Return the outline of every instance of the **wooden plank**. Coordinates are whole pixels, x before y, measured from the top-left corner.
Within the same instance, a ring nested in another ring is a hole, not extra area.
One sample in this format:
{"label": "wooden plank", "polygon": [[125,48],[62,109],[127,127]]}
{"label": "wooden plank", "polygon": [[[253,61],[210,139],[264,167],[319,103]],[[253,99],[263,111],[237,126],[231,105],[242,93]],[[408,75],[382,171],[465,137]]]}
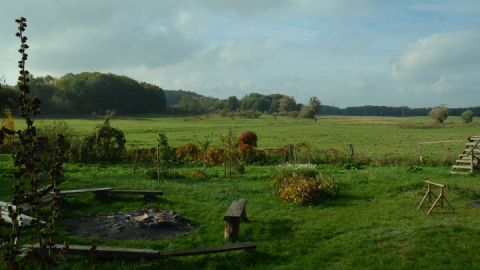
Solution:
{"label": "wooden plank", "polygon": [[459,165],[453,165],[452,168],[455,169],[471,169],[471,166]]}
{"label": "wooden plank", "polygon": [[468,172],[456,171],[450,171],[450,174],[457,174],[466,175],[470,175],[471,173],[472,172]]}
{"label": "wooden plank", "polygon": [[245,242],[243,243],[233,244],[220,247],[208,248],[200,248],[187,250],[183,251],[167,252],[162,252],[161,255],[169,257],[186,256],[198,255],[216,253],[232,251],[241,250],[255,250],[256,248],[256,244],[252,242]]}
{"label": "wooden plank", "polygon": [[114,189],[106,191],[109,194],[117,194],[134,195],[138,194],[143,195],[163,195],[163,191],[157,190],[119,190]]}
{"label": "wooden plank", "polygon": [[[97,258],[102,258],[113,259],[117,258],[128,259],[135,259],[139,260],[144,259],[156,259],[160,257],[160,252],[155,250],[147,249],[120,248],[104,246],[97,246],[94,251]],[[69,245],[66,254],[74,256],[91,256],[93,253],[92,246],[82,245]],[[32,246],[24,246],[34,252],[39,251],[39,246],[40,245],[36,244]],[[61,251],[65,249],[65,245],[61,244],[57,244],[53,247],[57,251]]]}
{"label": "wooden plank", "polygon": [[93,193],[98,192],[102,192],[112,190],[113,188],[108,187],[105,187],[101,188],[89,188],[85,189],[67,190],[62,190],[58,193],[60,193],[60,195],[64,195],[80,193],[86,193],[91,192]]}
{"label": "wooden plank", "polygon": [[244,211],[245,205],[245,200],[243,199],[241,199],[237,201],[233,201],[227,211],[224,216],[224,218],[235,217],[241,217]]}
{"label": "wooden plank", "polygon": [[[245,243],[233,244],[220,247],[206,248],[198,248],[181,251],[163,252],[150,249],[144,249],[122,248],[103,246],[97,246],[93,251],[91,246],[81,245],[69,245],[66,254],[74,256],[91,256],[95,252],[96,258],[115,259],[143,260],[148,259],[159,259],[165,257],[172,257],[187,256],[200,255],[233,251],[244,250],[252,251],[256,249],[256,244],[251,242],[247,242]],[[28,245],[23,247],[34,253],[38,251],[40,245],[36,244],[34,245]],[[53,249],[58,252],[64,250],[65,246],[62,244],[56,244]]]}
{"label": "wooden plank", "polygon": [[440,187],[444,188],[445,186],[445,185],[433,182],[426,180],[425,182],[429,184],[430,184]]}

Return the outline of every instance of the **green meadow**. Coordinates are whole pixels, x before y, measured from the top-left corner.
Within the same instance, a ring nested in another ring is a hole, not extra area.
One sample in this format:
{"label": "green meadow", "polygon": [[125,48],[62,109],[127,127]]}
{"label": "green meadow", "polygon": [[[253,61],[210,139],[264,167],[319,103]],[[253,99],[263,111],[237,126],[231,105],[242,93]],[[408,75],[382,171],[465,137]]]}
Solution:
{"label": "green meadow", "polygon": [[[223,215],[233,199],[246,198],[249,221],[241,224],[240,240],[257,242],[257,251],[249,253],[238,252],[161,260],[151,262],[97,261],[97,269],[479,269],[478,252],[480,248],[480,209],[467,204],[480,198],[479,176],[451,175],[449,166],[426,166],[419,163],[414,166],[369,166],[352,168],[341,165],[318,164],[318,172],[339,182],[341,189],[338,198],[304,206],[281,202],[277,199],[270,179],[276,170],[275,166],[246,166],[246,173],[236,175],[231,179],[223,178],[223,167],[206,167],[208,180],[198,181],[163,179],[159,181],[149,179],[146,175],[153,165],[144,163],[134,172],[129,162],[119,164],[65,164],[65,181],[60,188],[69,189],[107,186],[117,188],[140,189],[161,189],[165,193],[148,206],[174,210],[190,219],[196,229],[184,236],[156,240],[102,241],[74,236],[65,231],[60,220],[59,242],[67,241],[71,244],[98,244],[123,247],[150,248],[168,251],[224,245],[223,232]],[[286,144],[307,142],[320,148],[335,148],[346,152],[350,143],[358,153],[374,157],[397,155],[417,159],[419,142],[465,140],[469,135],[479,134],[478,123],[466,125],[457,118],[451,116],[443,126],[432,125],[432,120],[427,118],[349,117],[321,117],[316,121],[279,117],[275,119],[265,116],[258,119],[235,119],[215,117],[193,118],[153,117],[123,118],[113,120],[112,125],[125,131],[128,146],[150,147],[156,145],[156,134],[163,132],[167,134],[170,144],[176,146],[190,142],[200,142],[208,137],[214,142],[231,128],[238,134],[247,130],[256,131],[260,148],[278,147]],[[67,204],[62,207],[62,218],[84,218],[97,215],[108,215],[120,209],[126,211],[138,209],[146,206],[140,197],[126,196],[97,200],[90,193],[67,197]],[[446,197],[456,210],[454,214],[447,208],[435,208],[431,216],[424,215],[429,208],[416,209],[426,189],[425,179],[447,185]],[[10,200],[12,165],[10,155],[0,155],[0,200]],[[455,154],[463,148],[464,142],[425,145],[422,150],[440,155]],[[67,123],[82,135],[88,134],[97,125],[102,123],[102,119],[65,119]],[[86,269],[91,268],[89,259],[69,258],[61,269]],[[190,165],[172,168],[179,173],[202,168]],[[55,120],[44,119],[37,122],[39,126]]]}
{"label": "green meadow", "polygon": [[[443,125],[437,125],[429,117],[408,117],[404,118],[392,117],[324,116],[315,121],[300,118],[280,117],[263,116],[258,119],[230,118],[219,117],[215,116],[181,117],[121,117],[112,121],[111,125],[125,132],[128,147],[155,147],[158,133],[162,132],[166,134],[171,145],[176,146],[192,142],[197,144],[209,139],[213,144],[218,143],[220,135],[224,135],[231,128],[237,135],[245,131],[255,131],[258,136],[258,148],[265,148],[278,147],[288,144],[308,143],[317,148],[334,148],[340,151],[348,151],[349,144],[353,144],[356,152],[360,155],[379,159],[390,156],[410,158],[415,158],[419,156],[419,148],[418,143],[428,142],[461,140],[457,142],[422,145],[420,149],[424,155],[434,154],[439,159],[445,156],[456,155],[464,146],[463,141],[469,136],[479,133],[479,125],[478,121],[465,125],[459,117],[449,117]],[[102,123],[103,119],[62,119],[82,136],[91,133],[96,126]],[[41,119],[36,122],[39,127],[60,119]]]}

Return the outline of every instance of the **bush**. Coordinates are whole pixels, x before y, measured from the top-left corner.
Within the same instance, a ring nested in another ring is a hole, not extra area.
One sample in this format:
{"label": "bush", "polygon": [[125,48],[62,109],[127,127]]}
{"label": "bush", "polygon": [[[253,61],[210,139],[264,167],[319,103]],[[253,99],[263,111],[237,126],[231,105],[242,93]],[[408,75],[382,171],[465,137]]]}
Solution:
{"label": "bush", "polygon": [[473,119],[473,115],[474,115],[472,111],[470,110],[466,110],[468,111],[463,112],[461,116],[462,118],[465,123],[471,123]]}
{"label": "bush", "polygon": [[279,199],[285,202],[292,202],[302,205],[317,202],[325,199],[337,197],[339,191],[339,187],[338,183],[328,177],[316,177],[316,170],[314,165],[310,164],[293,165],[288,164],[277,167],[277,173],[272,179],[275,186],[276,192]]}
{"label": "bush", "polygon": [[66,149],[65,149],[67,156],[71,156],[70,149],[77,147],[81,143],[78,139],[78,135],[74,129],[69,126],[65,121],[53,121],[51,124],[43,125],[37,129],[37,133],[38,137],[46,137],[48,142],[48,148],[52,150],[57,139],[59,135],[63,135],[65,140],[65,145]]}
{"label": "bush", "polygon": [[81,143],[79,149],[79,161],[88,161],[88,162],[100,160],[105,161],[116,161],[121,159],[124,153],[126,140],[124,134],[121,130],[111,127],[108,119],[101,125],[96,127],[94,133],[84,138]]}
{"label": "bush", "polygon": [[448,108],[441,106],[442,107],[437,107],[431,110],[429,114],[431,117],[432,118],[439,123],[442,123],[447,119],[448,115]]}
{"label": "bush", "polygon": [[210,165],[210,166],[223,164],[224,160],[225,150],[219,147],[215,146],[211,146],[207,148],[205,158],[206,159],[205,161],[206,165]]}
{"label": "bush", "polygon": [[257,111],[251,110],[243,110],[237,113],[239,117],[243,118],[252,119],[256,119],[260,117],[263,114]]}
{"label": "bush", "polygon": [[201,153],[197,145],[196,145],[192,143],[188,143],[179,147],[175,150],[176,158],[181,162],[191,162],[198,161],[201,157]]}
{"label": "bush", "polygon": [[239,155],[242,160],[247,163],[251,163],[256,162],[257,154],[256,148],[258,139],[256,133],[251,131],[247,131],[242,134],[241,135],[237,143],[239,152]]}
{"label": "bush", "polygon": [[240,137],[238,142],[239,144],[243,144],[250,145],[254,147],[257,147],[257,143],[258,139],[256,133],[251,131],[247,131],[247,132],[242,133]]}
{"label": "bush", "polygon": [[329,178],[322,178],[318,179],[294,173],[276,182],[276,192],[280,200],[286,202],[290,202],[302,205],[318,202],[322,200],[335,197],[338,195],[339,187],[338,183]]}

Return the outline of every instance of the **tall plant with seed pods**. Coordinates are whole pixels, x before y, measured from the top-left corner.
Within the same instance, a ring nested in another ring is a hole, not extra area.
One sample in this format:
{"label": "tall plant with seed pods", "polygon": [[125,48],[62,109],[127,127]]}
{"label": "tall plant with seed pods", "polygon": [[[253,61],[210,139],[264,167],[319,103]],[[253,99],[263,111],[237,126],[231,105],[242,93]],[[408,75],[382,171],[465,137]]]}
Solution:
{"label": "tall plant with seed pods", "polygon": [[[12,206],[8,207],[9,215],[12,221],[9,234],[8,245],[4,252],[4,257],[7,263],[7,269],[20,269],[20,243],[24,243],[30,240],[39,245],[39,254],[35,254],[42,269],[54,263],[53,248],[53,240],[55,233],[55,222],[59,214],[59,197],[58,184],[63,180],[62,168],[64,157],[64,137],[59,134],[53,153],[45,153],[47,141],[42,137],[38,137],[34,123],[35,117],[39,114],[40,100],[36,97],[30,97],[30,90],[29,85],[31,76],[26,67],[28,45],[25,33],[27,25],[25,17],[16,20],[18,31],[16,35],[20,40],[20,47],[18,51],[22,56],[18,62],[19,72],[17,87],[20,93],[18,103],[19,110],[25,122],[25,129],[16,131],[19,143],[14,154],[14,164],[15,168],[13,176],[14,182]],[[18,218],[22,213],[22,206],[28,204],[35,222],[33,223],[34,233],[28,237],[27,233],[23,231]],[[53,191],[54,198],[49,208],[45,211],[40,204],[42,197]],[[51,159],[51,168],[46,170],[42,165],[46,158]],[[13,133],[10,129],[6,132]]]}

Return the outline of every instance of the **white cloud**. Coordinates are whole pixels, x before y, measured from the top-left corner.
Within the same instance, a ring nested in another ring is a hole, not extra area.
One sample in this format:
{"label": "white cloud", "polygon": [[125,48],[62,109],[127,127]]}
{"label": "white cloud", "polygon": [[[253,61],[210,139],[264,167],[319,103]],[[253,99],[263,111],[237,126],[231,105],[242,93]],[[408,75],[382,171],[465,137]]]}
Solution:
{"label": "white cloud", "polygon": [[412,44],[395,62],[392,66],[392,75],[395,80],[402,83],[423,83],[440,84],[445,85],[445,81],[454,79],[458,81],[462,78],[470,79],[474,76],[479,78],[476,71],[480,68],[480,50],[477,48],[480,43],[480,31],[458,31],[431,35]]}
{"label": "white cloud", "polygon": [[454,31],[456,32],[440,33],[434,34],[417,41],[409,46],[405,52],[396,59],[392,65],[391,74],[398,91],[406,95],[412,95],[416,98],[422,98],[432,106],[434,102],[439,103],[455,104],[456,106],[477,105],[480,98],[480,94],[478,90],[478,85],[480,85],[480,76],[477,75],[480,68],[480,50],[477,48],[480,43],[480,31]]}

